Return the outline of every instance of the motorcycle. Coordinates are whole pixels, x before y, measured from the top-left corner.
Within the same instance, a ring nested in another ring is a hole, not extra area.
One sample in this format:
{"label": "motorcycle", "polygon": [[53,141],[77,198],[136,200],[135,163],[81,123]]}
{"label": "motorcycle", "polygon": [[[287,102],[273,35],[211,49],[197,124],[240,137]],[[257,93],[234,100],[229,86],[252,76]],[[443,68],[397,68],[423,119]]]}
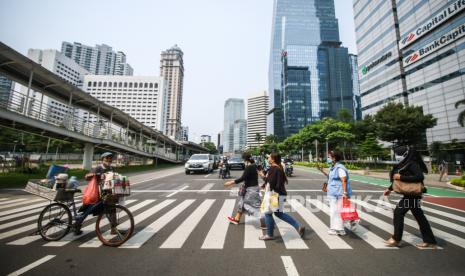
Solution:
{"label": "motorcycle", "polygon": [[293,166],[291,162],[286,162],[285,165],[285,173],[287,177],[288,177],[292,176],[293,172]]}
{"label": "motorcycle", "polygon": [[230,176],[230,171],[227,165],[225,167],[224,165],[219,169],[219,173],[218,178],[223,178],[221,179],[229,178]]}

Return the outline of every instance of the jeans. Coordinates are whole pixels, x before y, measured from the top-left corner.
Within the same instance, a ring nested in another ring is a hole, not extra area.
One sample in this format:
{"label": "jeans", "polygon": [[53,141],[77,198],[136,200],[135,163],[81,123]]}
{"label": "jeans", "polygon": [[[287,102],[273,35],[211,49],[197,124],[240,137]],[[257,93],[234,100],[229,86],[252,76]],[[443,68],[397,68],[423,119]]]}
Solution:
{"label": "jeans", "polygon": [[[279,212],[274,212],[274,216],[275,215],[282,220],[293,226],[297,231],[300,227],[299,223],[291,216],[290,215],[283,212],[277,211]],[[265,220],[267,228],[267,235],[271,237],[273,236],[275,222],[273,216],[273,214],[265,214]]]}
{"label": "jeans", "polygon": [[422,235],[424,243],[436,244],[436,240],[432,231],[430,225],[423,212],[421,208],[421,198],[417,197],[403,197],[398,203],[394,211],[394,219],[393,217],[394,225],[394,232],[393,239],[397,241],[401,241],[402,239],[404,224],[404,218],[406,213],[410,210],[419,224],[420,231]]}

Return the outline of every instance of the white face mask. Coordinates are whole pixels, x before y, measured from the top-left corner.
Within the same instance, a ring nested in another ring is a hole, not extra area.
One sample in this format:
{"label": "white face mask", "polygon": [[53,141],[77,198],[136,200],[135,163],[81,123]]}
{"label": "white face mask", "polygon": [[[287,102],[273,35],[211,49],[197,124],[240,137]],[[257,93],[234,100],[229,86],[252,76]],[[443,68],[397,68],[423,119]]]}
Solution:
{"label": "white face mask", "polygon": [[408,150],[399,158],[399,162],[402,162],[408,155]]}

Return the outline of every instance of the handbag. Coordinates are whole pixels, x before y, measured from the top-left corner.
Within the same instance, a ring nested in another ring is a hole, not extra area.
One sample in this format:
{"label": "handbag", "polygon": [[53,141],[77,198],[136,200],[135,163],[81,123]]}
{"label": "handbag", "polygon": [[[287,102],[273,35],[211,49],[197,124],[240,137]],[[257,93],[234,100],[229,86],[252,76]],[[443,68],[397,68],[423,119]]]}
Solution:
{"label": "handbag", "polygon": [[[394,180],[393,185],[393,191],[400,194],[413,196],[421,195],[423,190],[424,184],[421,182],[404,182],[400,180]],[[408,166],[408,164],[399,170],[399,172],[404,169]]]}
{"label": "handbag", "polygon": [[86,187],[84,191],[82,201],[83,199],[83,205],[87,205],[96,204],[99,200],[99,188],[97,182],[97,178],[94,176],[89,182],[87,187]]}
{"label": "handbag", "polygon": [[340,213],[343,221],[354,221],[359,220],[359,216],[354,204],[351,204],[350,200],[347,198],[343,198],[342,203],[342,208]]}
{"label": "handbag", "polygon": [[245,196],[246,192],[246,188],[245,183],[242,183],[239,188],[238,192],[238,196]]}

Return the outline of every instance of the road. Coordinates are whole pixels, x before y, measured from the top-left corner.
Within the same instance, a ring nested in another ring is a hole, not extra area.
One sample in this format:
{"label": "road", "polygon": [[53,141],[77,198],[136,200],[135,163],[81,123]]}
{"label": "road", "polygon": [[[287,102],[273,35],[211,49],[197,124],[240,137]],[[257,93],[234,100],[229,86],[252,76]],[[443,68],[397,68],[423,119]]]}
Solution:
{"label": "road", "polygon": [[[34,230],[38,213],[46,202],[20,191],[0,191],[0,274],[59,275],[312,275],[361,275],[408,274],[463,275],[465,267],[462,260],[465,255],[465,211],[445,207],[436,204],[424,203],[424,209],[441,248],[437,250],[420,250],[410,244],[418,240],[420,235],[417,224],[411,214],[407,214],[403,247],[396,249],[387,248],[381,243],[392,232],[392,205],[400,198],[395,195],[381,205],[377,200],[382,200],[383,187],[352,181],[355,199],[359,199],[361,226],[344,237],[330,236],[326,233],[329,223],[326,204],[320,192],[323,175],[297,167],[287,186],[293,208],[291,214],[308,229],[302,240],[296,232],[283,222],[278,222],[277,239],[265,242],[257,240],[261,232],[254,217],[245,217],[240,225],[229,225],[225,217],[232,214],[237,202],[237,191],[225,188],[217,173],[185,175],[181,167],[166,172],[134,177],[131,196],[127,198],[126,205],[133,210],[137,230],[132,238],[120,248],[103,247],[97,240],[93,228],[94,218],[88,219],[85,226],[90,225],[84,235],[77,237],[70,234],[60,242],[48,243],[35,236],[28,236]],[[233,178],[239,176],[243,171],[232,171]]]}

